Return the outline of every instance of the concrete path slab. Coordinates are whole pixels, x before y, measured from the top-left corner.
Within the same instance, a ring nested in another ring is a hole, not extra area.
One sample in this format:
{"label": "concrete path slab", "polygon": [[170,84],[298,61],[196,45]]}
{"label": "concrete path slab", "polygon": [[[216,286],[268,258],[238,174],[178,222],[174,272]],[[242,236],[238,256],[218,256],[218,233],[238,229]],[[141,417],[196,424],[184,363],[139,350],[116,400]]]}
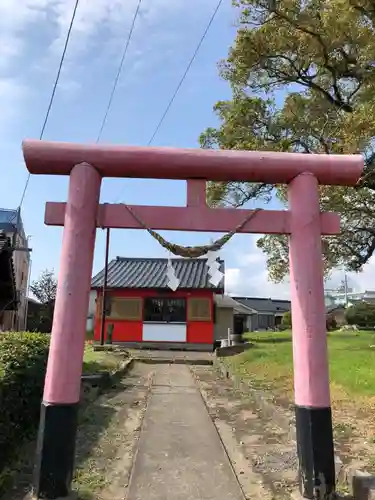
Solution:
{"label": "concrete path slab", "polygon": [[188,367],[183,365],[159,365],[154,366],[154,375],[148,407],[145,414],[126,500],[245,500],[223,446]]}
{"label": "concrete path slab", "polygon": [[214,357],[212,353],[205,352],[185,351],[174,351],[152,350],[132,350],[131,352],[133,357],[138,361],[148,361],[158,363],[158,362],[173,363],[200,364],[213,364]]}

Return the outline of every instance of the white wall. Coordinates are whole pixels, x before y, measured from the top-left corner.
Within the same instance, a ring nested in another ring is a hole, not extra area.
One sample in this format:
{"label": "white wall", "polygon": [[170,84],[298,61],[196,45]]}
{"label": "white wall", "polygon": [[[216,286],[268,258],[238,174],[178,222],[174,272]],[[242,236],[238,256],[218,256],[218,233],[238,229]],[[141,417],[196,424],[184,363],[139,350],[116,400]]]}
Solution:
{"label": "white wall", "polygon": [[186,324],[163,324],[143,323],[143,331],[142,340],[145,341],[155,342],[159,341],[164,342],[187,342],[187,328]]}
{"label": "white wall", "polygon": [[93,318],[95,316],[96,304],[96,299],[97,293],[95,290],[91,290],[90,294],[89,303],[88,313],[87,317],[89,318]]}
{"label": "white wall", "polygon": [[223,308],[217,307],[216,312],[216,322],[214,326],[214,340],[227,339],[228,337],[228,327],[233,331],[234,323],[234,314],[232,308]]}

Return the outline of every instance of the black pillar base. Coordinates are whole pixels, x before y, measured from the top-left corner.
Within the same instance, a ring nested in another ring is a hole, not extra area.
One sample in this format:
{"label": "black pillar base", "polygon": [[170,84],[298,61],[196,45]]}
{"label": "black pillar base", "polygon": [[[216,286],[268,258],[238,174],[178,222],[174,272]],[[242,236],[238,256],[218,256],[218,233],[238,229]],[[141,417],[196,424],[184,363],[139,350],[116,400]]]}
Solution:
{"label": "black pillar base", "polygon": [[78,418],[78,403],[74,404],[50,404],[42,401],[36,457],[33,486],[33,494],[38,499],[45,499],[52,500],[66,497],[70,494],[74,463],[76,434]]}
{"label": "black pillar base", "polygon": [[299,482],[301,495],[306,498],[316,500],[325,500],[332,499],[335,494],[335,473],[334,452],[331,408],[314,408],[295,406],[296,420],[297,448],[299,463]]}

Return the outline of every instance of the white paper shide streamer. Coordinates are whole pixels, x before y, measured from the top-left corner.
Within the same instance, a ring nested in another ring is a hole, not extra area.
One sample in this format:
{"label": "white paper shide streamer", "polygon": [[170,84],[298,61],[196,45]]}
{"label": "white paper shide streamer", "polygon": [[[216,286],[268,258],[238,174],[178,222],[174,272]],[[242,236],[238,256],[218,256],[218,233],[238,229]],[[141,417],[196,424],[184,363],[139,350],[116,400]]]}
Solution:
{"label": "white paper shide streamer", "polygon": [[206,255],[207,259],[208,273],[210,278],[209,281],[214,287],[217,287],[222,279],[224,278],[224,273],[220,271],[220,262],[218,262],[219,257],[218,252],[213,251],[209,251]]}
{"label": "white paper shide streamer", "polygon": [[[224,273],[220,269],[220,265],[218,252],[210,251],[206,255],[207,260],[206,264],[208,267],[209,282],[216,288],[224,277]],[[167,276],[168,280],[167,285],[172,291],[176,291],[180,284],[180,281],[177,277],[173,266],[172,259],[168,256],[167,265]]]}
{"label": "white paper shide streamer", "polygon": [[171,258],[169,256],[167,263],[167,276],[168,280],[167,285],[172,291],[176,291],[180,283],[180,281],[177,277],[174,270]]}

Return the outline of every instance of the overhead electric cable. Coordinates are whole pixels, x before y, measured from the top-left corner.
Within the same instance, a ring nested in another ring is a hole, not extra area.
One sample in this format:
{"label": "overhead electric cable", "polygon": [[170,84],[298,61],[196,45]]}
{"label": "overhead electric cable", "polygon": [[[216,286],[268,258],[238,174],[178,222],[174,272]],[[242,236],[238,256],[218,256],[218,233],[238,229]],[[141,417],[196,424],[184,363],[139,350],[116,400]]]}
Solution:
{"label": "overhead electric cable", "polygon": [[128,50],[132,37],[135,25],[139,12],[142,0],[139,0],[133,17],[131,26],[127,40],[124,49],[122,56],[115,79],[106,110],[100,129],[96,142],[98,143],[100,141],[102,133],[104,129],[111,106],[118,83],[122,70],[123,66]]}
{"label": "overhead electric cable", "polygon": [[147,145],[150,146],[158,132],[166,117],[179,91],[182,86],[187,75],[199,51],[216,16],[221,5],[223,0],[219,0],[219,1],[207,25],[191,58],[179,82],[158,123]]}
{"label": "overhead electric cable", "polygon": [[[213,23],[223,1],[224,0],[219,0],[212,14],[200,39],[197,45],[191,58],[188,63],[184,72],[161,117],[147,145],[150,146],[157,134],[167,115],[177,96],[191,68],[202,45]],[[116,204],[122,196],[123,188],[119,194],[115,201]]]}
{"label": "overhead electric cable", "polygon": [[[40,140],[43,138],[50,114],[54,100],[62,69],[64,63],[67,50],[73,26],[77,10],[79,4],[79,0],[76,0],[70,23],[65,42],[59,65],[57,73],[49,102],[46,113],[41,130],[39,138]],[[31,175],[29,172],[28,174],[17,212],[21,209],[28,187]]]}

